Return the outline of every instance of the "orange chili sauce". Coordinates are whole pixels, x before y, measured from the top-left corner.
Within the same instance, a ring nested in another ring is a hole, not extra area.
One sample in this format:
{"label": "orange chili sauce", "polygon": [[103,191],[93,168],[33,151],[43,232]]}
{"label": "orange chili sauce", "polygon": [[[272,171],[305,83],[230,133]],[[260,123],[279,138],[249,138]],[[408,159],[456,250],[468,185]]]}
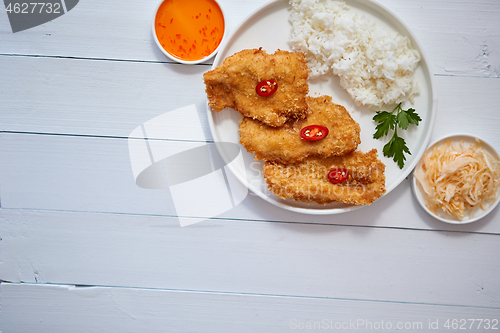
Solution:
{"label": "orange chili sauce", "polygon": [[155,22],[155,32],[158,40],[164,49],[171,55],[179,59],[189,61],[200,60],[210,55],[220,44],[224,33],[225,25],[222,12],[218,4],[213,0],[165,0],[160,6],[156,15]]}

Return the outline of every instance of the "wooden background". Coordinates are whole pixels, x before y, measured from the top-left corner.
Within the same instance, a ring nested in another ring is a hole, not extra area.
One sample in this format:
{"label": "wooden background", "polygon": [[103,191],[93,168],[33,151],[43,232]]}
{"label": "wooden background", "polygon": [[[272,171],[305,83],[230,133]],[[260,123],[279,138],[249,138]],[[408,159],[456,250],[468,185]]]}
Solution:
{"label": "wooden background", "polygon": [[[172,63],[155,47],[150,26],[158,1],[80,1],[73,10],[51,22],[13,34],[3,6],[0,10],[0,332],[279,332],[303,330],[317,322],[330,329],[337,323],[357,323],[360,331],[376,330],[376,323],[424,323],[407,331],[430,331],[436,320],[442,332],[447,319],[500,319],[500,215],[498,206],[488,217],[469,225],[449,225],[429,217],[414,200],[408,180],[368,208],[333,216],[310,216],[284,211],[251,194],[241,204],[219,216],[181,229],[168,190],[146,190],[134,184],[126,139],[134,128],[167,111],[191,104],[204,111],[205,98],[202,74],[210,69],[211,62],[189,66]],[[438,113],[431,141],[447,134],[463,132],[480,136],[500,151],[500,112],[498,96],[500,88],[500,1],[379,0],[408,24],[424,47],[433,69],[438,93]],[[220,0],[230,32],[265,0]],[[205,134],[210,138],[206,115],[200,113]],[[483,331],[485,324],[468,327],[466,331]]]}

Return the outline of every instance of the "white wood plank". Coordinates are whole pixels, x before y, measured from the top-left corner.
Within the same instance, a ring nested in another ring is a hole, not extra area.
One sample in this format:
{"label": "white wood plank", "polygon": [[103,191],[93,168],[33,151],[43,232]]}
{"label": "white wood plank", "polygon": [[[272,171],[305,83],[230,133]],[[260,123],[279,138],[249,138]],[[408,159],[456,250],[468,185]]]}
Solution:
{"label": "white wood plank", "polygon": [[441,1],[426,0],[422,1],[409,1],[390,0],[381,2],[394,12],[407,24],[424,46],[424,50],[435,73],[443,75],[459,75],[489,77],[500,77],[500,35],[498,31],[498,17],[500,13],[500,2],[494,0],[478,1],[463,0],[450,2],[445,0]]}
{"label": "white wood plank", "polygon": [[176,219],[163,217],[59,212],[33,212],[1,209],[0,214],[0,279],[5,281],[154,288],[232,293],[318,297],[500,308],[500,264],[497,258],[500,248],[499,235],[470,234],[464,233],[288,223],[272,223],[249,221],[211,220],[180,229]]}
{"label": "white wood plank", "polygon": [[[2,39],[0,46],[0,54],[13,54],[137,60],[156,61],[167,61],[166,57],[160,52],[154,43],[151,30],[152,14],[159,1],[107,2],[89,1],[81,2],[71,11],[65,15],[43,25],[14,34],[11,31],[5,10],[0,10],[0,32]],[[500,13],[500,4],[497,0],[477,1],[453,1],[453,15],[451,15],[449,0],[428,0],[415,2],[410,0],[379,0],[409,25],[426,49],[430,61],[434,66],[437,73],[498,77],[500,72],[500,51],[498,47],[500,40],[497,17]],[[226,14],[228,31],[232,31],[250,12],[265,2],[265,0],[249,1],[221,0],[220,3]]]}
{"label": "white wood plank", "polygon": [[478,136],[491,143],[497,151],[500,151],[500,135],[498,135],[498,126],[500,123],[500,116],[497,111],[499,106],[491,104],[498,94],[494,91],[500,91],[500,80],[496,78],[476,78],[456,77],[438,76],[436,79],[438,94],[438,98],[437,115],[431,140],[436,140],[446,135],[456,133],[465,133]]}
{"label": "white wood plank", "polygon": [[[173,213],[170,196],[166,190],[146,190],[136,185],[133,175],[126,140],[114,139],[49,136],[2,134],[0,138],[1,143],[0,160],[0,174],[2,207],[15,207],[23,201],[27,208],[65,209],[83,211],[98,211],[124,213],[169,215]],[[16,137],[21,140],[15,144]],[[110,191],[116,193],[110,196]]]}
{"label": "white wood plank", "polygon": [[[0,82],[0,104],[2,108],[0,115],[0,130],[111,136],[128,137],[135,128],[148,120],[169,111],[195,103],[207,137],[210,138],[207,120],[205,87],[202,76],[209,68],[205,66],[185,66],[178,64],[157,64],[104,61],[92,61],[73,59],[55,59],[3,57],[0,63],[0,71],[5,79]],[[189,123],[171,123],[171,127],[182,128],[189,133]]]}
{"label": "white wood plank", "polygon": [[[202,75],[209,69],[205,66],[185,66],[177,65],[58,59],[2,57],[0,72],[5,73],[0,83],[0,104],[2,108],[0,115],[0,130],[10,131],[55,133],[128,137],[133,129],[145,122],[166,112],[188,105],[195,104],[207,139],[211,139],[206,113],[206,98]],[[500,120],[498,113],[493,111],[497,108],[497,93],[500,89],[500,79],[450,76],[437,76],[435,80],[438,92],[438,113],[433,138],[450,133],[463,132],[481,135],[500,150],[500,138],[497,134],[497,125]],[[189,120],[171,124],[177,128],[189,128]],[[179,90],[179,86],[186,87]]]}
{"label": "white wood plank", "polygon": [[[250,332],[283,332],[304,330],[309,326],[318,330],[370,331],[391,331],[401,327],[402,331],[425,332],[444,331],[448,319],[450,325],[454,319],[499,319],[499,309],[468,307],[456,307],[415,304],[401,304],[318,298],[302,298],[271,296],[189,292],[162,290],[95,287],[84,287],[1,283],[0,288],[0,320],[2,332],[35,332],[42,333],[75,332],[152,332]],[[485,324],[478,321],[467,321],[467,332],[484,332]]]}
{"label": "white wood plank", "polygon": [[[177,216],[173,199],[169,188],[161,189],[144,189],[137,186],[134,179],[126,139],[20,134],[0,133],[0,175],[2,207],[11,208],[119,213]],[[487,233],[500,233],[500,225],[493,221],[498,221],[500,214],[500,206],[479,222],[465,225],[451,225],[435,220],[422,210],[412,195],[409,182],[405,180],[396,190],[373,204],[350,213],[330,216],[318,216],[293,213],[267,203],[253,194],[249,194],[242,203],[218,216],[231,219],[299,222],[354,225],[466,231],[473,231]],[[174,142],[173,147],[177,149],[197,147],[198,143]],[[181,215],[185,217],[215,217],[207,213],[206,215]]]}

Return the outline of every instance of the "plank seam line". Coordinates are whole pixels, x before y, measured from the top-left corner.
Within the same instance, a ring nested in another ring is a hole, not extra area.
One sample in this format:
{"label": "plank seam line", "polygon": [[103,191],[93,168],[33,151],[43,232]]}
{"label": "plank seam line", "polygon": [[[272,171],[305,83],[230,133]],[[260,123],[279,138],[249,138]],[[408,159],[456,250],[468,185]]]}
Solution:
{"label": "plank seam line", "polygon": [[[53,136],[76,137],[93,138],[116,139],[124,139],[126,140],[131,139],[136,140],[134,139],[144,140],[144,137],[128,137],[105,135],[82,134],[60,133],[43,132],[21,131],[16,131],[0,130],[0,134],[15,134],[32,135]],[[154,138],[148,138],[149,140],[160,141],[178,142],[209,143],[214,143],[214,140],[207,140],[203,141],[199,140],[174,139]]]}
{"label": "plank seam line", "polygon": [[[474,231],[453,230],[439,229],[423,229],[406,227],[390,226],[359,225],[334,223],[313,222],[272,220],[260,220],[239,218],[223,217],[212,217],[207,219],[203,222],[212,221],[224,221],[270,223],[295,224],[310,225],[343,227],[366,228],[397,230],[410,230],[426,232],[443,232],[456,233],[471,234],[486,235],[499,236],[499,233]],[[202,216],[187,216],[169,215],[138,213],[103,212],[95,211],[62,210],[35,208],[15,208],[1,207],[0,211],[20,211],[43,212],[66,213],[82,213],[91,214],[114,215],[120,215],[142,217],[177,218],[179,217],[196,219],[206,218]]]}
{"label": "plank seam line", "polygon": [[[100,58],[94,57],[88,57],[66,56],[49,55],[45,55],[13,54],[15,53],[9,54],[1,54],[0,52],[0,56],[11,57],[18,57],[35,58],[58,59],[79,60],[102,61],[120,62],[137,63],[163,64],[180,65],[184,65],[179,63],[172,61],[148,60],[126,59]],[[195,64],[195,66],[212,66],[212,63],[201,63],[199,64]]]}
{"label": "plank seam line", "polygon": [[469,78],[473,78],[490,79],[499,79],[500,77],[500,76],[485,76],[473,75],[455,74],[444,74],[434,73],[436,74],[432,74],[436,77],[454,77]]}
{"label": "plank seam line", "polygon": [[[160,64],[183,65],[173,61],[148,60],[128,59],[99,58],[95,57],[62,56],[60,55],[42,55],[30,54],[0,53],[0,56],[11,57],[41,58],[54,59],[84,60],[97,61],[127,62],[132,63],[143,63]],[[449,74],[435,73],[432,75],[440,77],[452,77],[475,78],[480,78],[499,79],[500,76],[485,76],[475,75],[453,74]],[[212,66],[212,63],[201,63],[199,64],[195,64],[195,66]]]}
{"label": "plank seam line", "polygon": [[23,285],[38,286],[49,286],[81,288],[114,288],[136,290],[159,291],[187,293],[214,294],[236,296],[246,296],[286,298],[297,299],[331,300],[377,303],[400,304],[414,305],[433,306],[468,308],[489,309],[499,310],[500,307],[496,307],[472,305],[455,304],[435,303],[399,301],[368,299],[345,298],[339,297],[315,296],[292,295],[243,292],[216,291],[188,289],[176,289],[153,287],[141,287],[121,286],[99,285],[74,284],[58,283],[48,283],[14,282],[4,280],[0,280],[1,284]]}

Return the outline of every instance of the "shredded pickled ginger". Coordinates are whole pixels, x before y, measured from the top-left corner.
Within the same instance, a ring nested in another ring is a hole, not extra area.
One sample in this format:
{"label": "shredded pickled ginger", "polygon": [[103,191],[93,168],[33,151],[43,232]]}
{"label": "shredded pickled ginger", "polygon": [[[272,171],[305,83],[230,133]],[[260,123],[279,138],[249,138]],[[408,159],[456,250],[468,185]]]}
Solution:
{"label": "shredded pickled ginger", "polygon": [[418,183],[426,194],[426,207],[437,216],[439,209],[461,220],[467,215],[471,216],[477,208],[484,209],[498,197],[497,189],[500,183],[500,161],[485,151],[480,140],[467,146],[462,140],[459,144],[448,140],[444,144],[436,146],[422,157],[413,174]]}

